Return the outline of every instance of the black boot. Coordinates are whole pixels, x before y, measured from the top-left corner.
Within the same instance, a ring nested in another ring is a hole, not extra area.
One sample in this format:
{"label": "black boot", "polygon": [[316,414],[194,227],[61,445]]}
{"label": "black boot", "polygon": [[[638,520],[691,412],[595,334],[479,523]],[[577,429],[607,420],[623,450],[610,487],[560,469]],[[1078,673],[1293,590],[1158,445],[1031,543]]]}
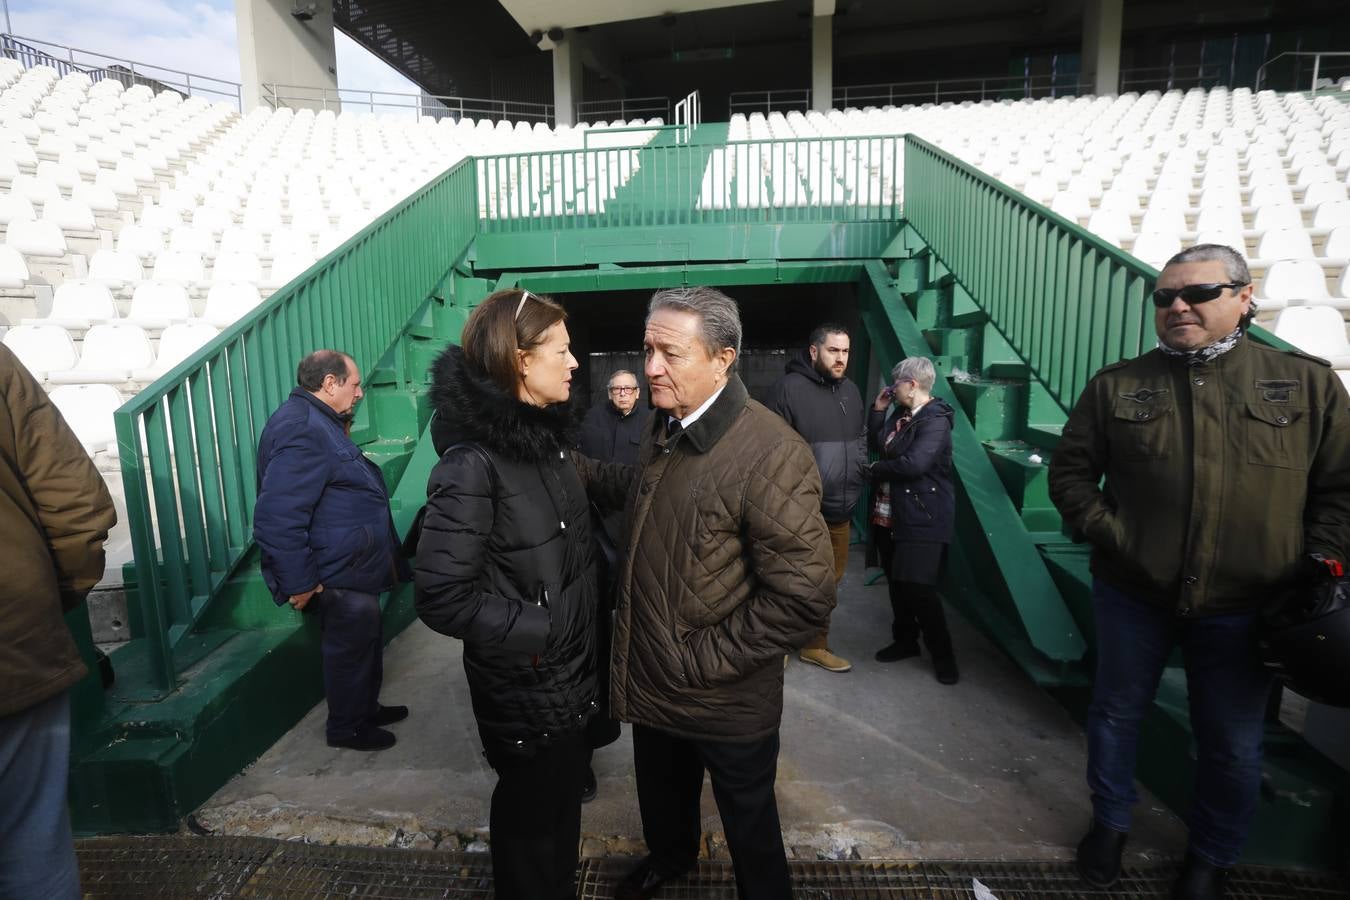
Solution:
{"label": "black boot", "polygon": [[1207,862],[1188,852],[1179,875],[1173,886],[1171,896],[1172,900],[1218,900],[1224,896],[1224,886],[1230,871]]}
{"label": "black boot", "polygon": [[894,662],[913,657],[918,656],[920,651],[917,641],[912,640],[908,642],[897,640],[873,654],[876,661],[886,663]]}
{"label": "black boot", "polygon": [[581,798],[581,803],[588,803],[595,799],[598,793],[598,783],[593,768],[588,766],[584,783]]}
{"label": "black boot", "polygon": [[1076,869],[1080,877],[1091,886],[1102,888],[1109,887],[1119,879],[1121,867],[1121,858],[1128,834],[1107,827],[1094,819],[1089,831],[1078,845],[1075,862]]}

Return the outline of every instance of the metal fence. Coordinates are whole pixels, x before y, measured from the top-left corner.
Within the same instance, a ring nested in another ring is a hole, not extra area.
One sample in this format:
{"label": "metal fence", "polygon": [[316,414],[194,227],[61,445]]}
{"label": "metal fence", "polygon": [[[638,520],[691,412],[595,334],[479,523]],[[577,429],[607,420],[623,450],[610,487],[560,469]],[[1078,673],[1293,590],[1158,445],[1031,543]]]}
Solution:
{"label": "metal fence", "polygon": [[666,97],[639,97],[635,98],[620,98],[605,100],[581,101],[576,104],[576,121],[589,123],[621,120],[661,118],[664,123],[670,122],[672,107],[670,99]]}
{"label": "metal fence", "polygon": [[197,353],[128,401],[114,416],[135,562],[138,601],[156,683],[162,688],[172,688],[176,678],[175,647],[205,611],[215,588],[232,572],[251,544],[257,441],[267,418],[293,387],[293,367],[305,354],[322,347],[342,348],[370,367],[378,360],[473,238],[473,167],[467,161],[429,183],[275,294]]}
{"label": "metal fence", "polygon": [[894,221],[900,218],[902,137],[890,136],[791,139],[710,144],[688,143],[653,144],[640,148],[555,151],[476,158],[481,232],[534,232],[565,228],[742,223]]}
{"label": "metal fence", "polygon": [[140,84],[150,87],[155,91],[172,90],[185,96],[199,95],[206,99],[231,102],[237,111],[242,108],[242,86],[237,82],[107,55],[26,37],[0,33],[0,56],[18,60],[27,68],[39,65],[51,66],[62,76],[75,72],[86,74],[94,81],[115,80],[127,87]]}
{"label": "metal fence", "polygon": [[1288,77],[1286,83],[1292,89],[1301,91],[1303,85],[1308,85],[1308,89],[1315,94],[1320,90],[1340,91],[1336,83],[1350,76],[1350,51],[1290,51],[1278,55],[1264,62],[1258,70],[1256,77],[1256,90],[1262,89],[1271,73],[1271,67],[1278,63],[1277,70]]}
{"label": "metal fence", "polygon": [[419,119],[426,118],[478,119],[541,122],[552,125],[554,118],[554,107],[550,104],[415,93],[304,86],[264,83],[261,87],[262,101],[272,108],[294,108],[356,110],[391,114],[406,113]]}

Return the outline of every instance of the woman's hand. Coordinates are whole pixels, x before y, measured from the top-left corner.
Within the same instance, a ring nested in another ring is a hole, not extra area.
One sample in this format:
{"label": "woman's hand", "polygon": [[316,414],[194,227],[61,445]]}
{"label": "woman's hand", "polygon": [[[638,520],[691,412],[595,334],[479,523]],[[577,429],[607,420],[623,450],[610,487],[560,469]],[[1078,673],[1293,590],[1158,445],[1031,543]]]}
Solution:
{"label": "woman's hand", "polygon": [[890,404],[892,400],[894,392],[893,386],[887,385],[880,391],[875,400],[872,409],[875,411],[885,411]]}

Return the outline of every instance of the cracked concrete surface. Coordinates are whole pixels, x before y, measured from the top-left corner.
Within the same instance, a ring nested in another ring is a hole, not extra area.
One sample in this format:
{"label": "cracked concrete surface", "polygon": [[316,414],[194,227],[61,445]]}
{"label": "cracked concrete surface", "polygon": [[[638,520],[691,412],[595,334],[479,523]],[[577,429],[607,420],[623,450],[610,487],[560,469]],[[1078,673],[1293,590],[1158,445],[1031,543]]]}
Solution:
{"label": "cracked concrete surface", "polygon": [[[957,613],[949,612],[963,678],[956,687],[939,685],[926,658],[882,665],[871,658],[890,633],[885,584],[863,585],[862,550],[856,546],[831,629],[831,649],[854,662],[854,671],[837,675],[792,659],[787,672],[777,791],[786,844],[797,858],[916,858],[1066,859],[1091,818],[1084,777],[1085,741],[1075,722]],[[390,750],[372,753],[327,748],[323,738],[324,704],[320,704],[250,768],[231,781],[196,812],[192,826],[216,833],[263,836],[350,845],[484,850],[494,773],[482,758],[463,674],[460,643],[414,622],[386,648],[383,701],[411,705],[411,718],[392,727],[400,741]],[[582,813],[585,855],[638,855],[642,847],[628,727],[619,742],[595,753],[599,795]],[[1180,856],[1184,848],[1184,827],[1154,798],[1143,790],[1129,851],[1138,860]],[[726,852],[710,788],[704,784],[705,854],[720,858]]]}

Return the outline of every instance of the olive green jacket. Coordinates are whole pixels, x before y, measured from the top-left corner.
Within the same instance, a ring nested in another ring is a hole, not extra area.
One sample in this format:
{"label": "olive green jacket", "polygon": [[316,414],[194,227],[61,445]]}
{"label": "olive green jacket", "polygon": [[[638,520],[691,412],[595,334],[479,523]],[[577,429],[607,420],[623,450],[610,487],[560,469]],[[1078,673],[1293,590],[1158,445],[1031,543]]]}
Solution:
{"label": "olive green jacket", "polygon": [[0,533],[3,537],[3,577],[0,581],[0,717],[26,710],[72,686],[85,674],[85,668],[62,615],[77,606],[103,575],[104,557],[103,543],[116,518],[110,495],[97,469],[42,388],[6,346],[0,345]]}
{"label": "olive green jacket", "polygon": [[1092,570],[1097,577],[1186,616],[1251,610],[1294,576],[1304,553],[1318,552],[1344,560],[1350,547],[1350,396],[1326,362],[1297,352],[1278,351],[1243,338],[1230,352],[1196,367],[1156,350],[1102,369],[1088,383],[1071,414],[1054,453],[1049,472],[1050,494],[1066,522],[1093,543]]}

